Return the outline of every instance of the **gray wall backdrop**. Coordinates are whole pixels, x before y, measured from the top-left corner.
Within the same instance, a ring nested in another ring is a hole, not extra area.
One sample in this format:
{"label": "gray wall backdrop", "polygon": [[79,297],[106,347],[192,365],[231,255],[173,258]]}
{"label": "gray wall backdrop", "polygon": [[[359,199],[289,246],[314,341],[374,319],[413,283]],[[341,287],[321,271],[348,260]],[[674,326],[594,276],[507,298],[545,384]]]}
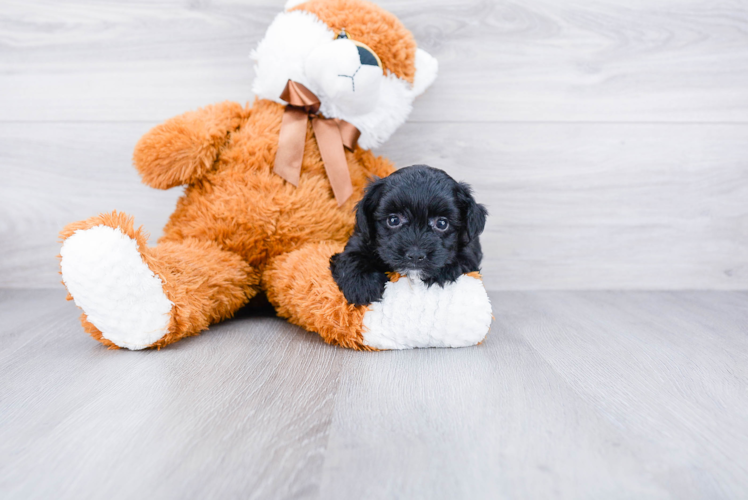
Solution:
{"label": "gray wall backdrop", "polygon": [[[380,2],[413,30],[419,44],[439,59],[441,72],[434,86],[419,100],[408,124],[378,151],[400,166],[427,162],[471,183],[492,214],[483,241],[485,249],[484,275],[489,289],[748,289],[748,1],[654,0],[391,1]],[[136,2],[70,0],[1,2],[0,11],[0,287],[57,287],[57,233],[64,224],[115,208],[130,213],[157,238],[181,190],[157,191],[141,185],[129,159],[136,140],[153,125],[190,109],[222,100],[251,101],[252,68],[248,56],[283,1],[226,2],[165,0]]]}

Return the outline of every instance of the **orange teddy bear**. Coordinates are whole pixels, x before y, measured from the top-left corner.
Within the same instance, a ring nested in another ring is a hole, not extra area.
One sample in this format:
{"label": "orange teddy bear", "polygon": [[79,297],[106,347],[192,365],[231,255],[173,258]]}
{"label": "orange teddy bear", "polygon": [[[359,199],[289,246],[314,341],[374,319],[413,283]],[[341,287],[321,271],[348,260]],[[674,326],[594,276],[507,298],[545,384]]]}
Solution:
{"label": "orange teddy bear", "polygon": [[[412,36],[393,15],[363,0],[312,0],[295,6],[292,2],[275,19],[255,51],[255,103],[249,108],[230,102],[213,105],[168,120],[143,136],[135,148],[134,163],[146,184],[159,189],[187,186],[156,247],[147,247],[145,232],[134,228],[132,217],[115,211],[68,225],[62,232],[61,273],[70,296],[82,310],[82,327],[109,348],[139,349],[164,346],[207,329],[209,325],[228,318],[263,290],[279,315],[308,330],[318,332],[326,342],[361,350],[422,346],[406,342],[366,339],[365,315],[373,309],[348,304],[329,273],[329,256],[341,251],[354,226],[354,207],[371,178],[386,176],[395,170],[390,162],[368,151],[385,141],[408,116],[413,99],[430,85],[436,75],[437,61],[416,46]],[[477,333],[457,345],[471,345],[481,341],[487,330],[484,310]],[[477,297],[487,303],[481,281],[469,277]]]}

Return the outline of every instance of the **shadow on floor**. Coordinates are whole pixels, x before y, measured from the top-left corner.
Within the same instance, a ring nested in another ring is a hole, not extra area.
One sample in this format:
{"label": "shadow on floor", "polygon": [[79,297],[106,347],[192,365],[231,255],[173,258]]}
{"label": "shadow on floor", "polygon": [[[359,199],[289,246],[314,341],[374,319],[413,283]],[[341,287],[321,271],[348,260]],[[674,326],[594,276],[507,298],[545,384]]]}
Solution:
{"label": "shadow on floor", "polygon": [[258,317],[278,317],[275,310],[267,298],[264,292],[261,292],[251,299],[248,304],[238,310],[234,316],[235,319],[240,319]]}

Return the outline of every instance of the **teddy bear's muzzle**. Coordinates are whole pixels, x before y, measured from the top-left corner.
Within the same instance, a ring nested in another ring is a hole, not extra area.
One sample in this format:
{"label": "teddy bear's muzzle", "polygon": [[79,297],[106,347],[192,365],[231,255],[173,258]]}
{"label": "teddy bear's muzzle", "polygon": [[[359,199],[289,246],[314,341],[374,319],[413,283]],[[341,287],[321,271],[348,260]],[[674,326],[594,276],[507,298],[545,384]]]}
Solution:
{"label": "teddy bear's muzzle", "polygon": [[346,114],[361,115],[373,110],[378,104],[381,82],[384,75],[373,52],[368,48],[358,45],[347,39],[338,39],[318,47],[310,53],[305,62],[305,72],[312,90],[317,94],[324,105],[333,106]]}

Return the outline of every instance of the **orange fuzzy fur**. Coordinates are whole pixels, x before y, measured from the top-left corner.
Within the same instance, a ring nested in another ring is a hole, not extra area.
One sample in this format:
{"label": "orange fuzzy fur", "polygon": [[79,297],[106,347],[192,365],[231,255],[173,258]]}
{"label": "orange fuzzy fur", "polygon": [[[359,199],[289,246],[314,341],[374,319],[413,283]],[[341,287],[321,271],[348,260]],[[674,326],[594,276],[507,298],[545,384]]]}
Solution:
{"label": "orange fuzzy fur", "polygon": [[263,281],[269,284],[267,291],[268,300],[275,306],[279,315],[305,329],[319,333],[326,342],[344,347],[362,350],[376,350],[363,344],[363,318],[368,308],[348,304],[329,271],[329,260],[331,255],[342,251],[344,244],[340,242],[308,243],[302,248],[278,257],[272,261],[263,274]]}
{"label": "orange fuzzy fur", "polygon": [[[213,323],[230,317],[262,288],[281,315],[304,327],[318,332],[327,342],[358,349],[369,349],[361,343],[361,326],[364,310],[349,307],[330,275],[329,258],[336,248],[341,248],[352,231],[355,203],[361,198],[364,187],[372,177],[389,175],[394,169],[389,161],[360,149],[346,153],[355,194],[341,207],[337,207],[310,125],[308,131],[299,187],[291,186],[271,171],[284,106],[258,99],[249,110],[227,102],[174,118],[154,128],[138,142],[134,155],[136,167],[146,182],[155,187],[164,188],[190,180],[156,247],[146,247],[146,234],[133,228],[133,218],[121,213],[104,214],[69,225],[60,233],[63,240],[77,231],[101,225],[120,228],[126,235],[136,240],[144,262],[162,279],[165,294],[174,304],[168,334],[150,347],[162,347],[187,336],[196,335]],[[316,308],[297,307],[294,287],[303,287],[317,282],[317,298],[331,301]],[[294,251],[312,242],[334,242],[318,248],[327,251],[316,266],[305,264]],[[85,330],[105,345],[115,348],[83,315],[81,320]],[[291,277],[278,266],[283,262],[291,262],[295,254],[297,268],[306,271]],[[217,133],[204,133],[219,122],[230,128],[223,133],[225,142],[216,141]],[[196,151],[207,152],[198,162],[194,156]],[[262,274],[272,261],[274,270]],[[239,127],[232,117],[241,117]]]}
{"label": "orange fuzzy fur", "polygon": [[[125,235],[135,240],[144,263],[162,280],[164,293],[174,304],[167,334],[151,347],[161,347],[187,336],[196,335],[213,323],[232,317],[237,309],[246,304],[258,292],[259,273],[235,254],[221,250],[215,242],[186,239],[180,242],[166,242],[153,247],[147,247],[147,235],[140,228],[134,229],[132,217],[116,212],[103,214],[66,226],[60,234],[63,241],[79,230],[83,230],[102,225],[120,229]],[[81,320],[85,330],[97,340],[112,348],[118,347],[103,337],[102,333],[82,315]]]}
{"label": "orange fuzzy fur", "polygon": [[[186,184],[185,190],[156,247],[146,247],[147,236],[139,229],[134,230],[132,218],[122,213],[103,214],[67,226],[60,235],[63,240],[77,231],[103,224],[118,228],[136,241],[144,263],[161,278],[166,296],[174,303],[167,335],[151,346],[159,348],[207,329],[209,325],[230,317],[262,289],[281,316],[304,328],[319,333],[326,342],[355,349],[372,350],[362,343],[362,320],[367,308],[348,305],[329,272],[329,257],[342,249],[353,229],[355,204],[359,201],[370,178],[387,176],[395,169],[389,161],[359,148],[346,152],[354,193],[343,206],[338,208],[309,122],[299,185],[294,187],[272,172],[284,106],[267,100],[256,100],[250,108],[228,101],[186,113],[153,128],[140,139],[134,151],[133,162],[145,183],[160,190]],[[300,7],[315,14],[337,32],[344,27],[354,39],[369,45],[379,56],[385,69],[412,83],[416,46],[412,36],[393,15],[363,0],[313,0]],[[109,348],[117,348],[82,314],[81,321],[86,331]]]}

